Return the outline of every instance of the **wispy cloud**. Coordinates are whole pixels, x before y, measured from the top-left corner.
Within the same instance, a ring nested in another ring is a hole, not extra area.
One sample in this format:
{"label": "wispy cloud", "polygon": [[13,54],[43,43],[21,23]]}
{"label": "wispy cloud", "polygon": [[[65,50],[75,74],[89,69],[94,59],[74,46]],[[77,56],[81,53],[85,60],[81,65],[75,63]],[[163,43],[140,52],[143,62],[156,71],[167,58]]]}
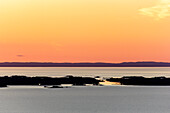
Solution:
{"label": "wispy cloud", "polygon": [[17,55],[17,57],[24,57],[24,55]]}
{"label": "wispy cloud", "polygon": [[170,0],[160,0],[156,5],[151,7],[139,9],[140,14],[141,14],[155,18],[157,20],[159,20],[167,17],[170,16]]}

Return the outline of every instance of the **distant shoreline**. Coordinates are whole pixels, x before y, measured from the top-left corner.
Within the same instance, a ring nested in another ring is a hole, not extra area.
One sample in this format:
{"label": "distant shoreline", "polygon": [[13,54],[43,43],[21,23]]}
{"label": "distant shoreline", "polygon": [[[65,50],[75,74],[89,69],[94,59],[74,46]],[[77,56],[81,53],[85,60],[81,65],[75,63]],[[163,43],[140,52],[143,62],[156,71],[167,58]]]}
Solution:
{"label": "distant shoreline", "polygon": [[[84,77],[80,76],[78,77],[70,75],[68,75],[64,77],[53,77],[43,76],[45,77],[37,76],[32,77],[24,76],[15,75],[11,76],[4,76],[0,77],[0,87],[6,87],[9,85],[32,85],[39,86],[37,85],[43,86],[46,88],[64,88],[60,85],[68,85],[68,84],[72,86],[84,86],[91,85],[95,86],[114,85],[138,85],[143,86],[141,85],[152,86],[170,86],[170,78],[166,78],[165,76],[161,76],[157,77],[146,78],[142,76],[124,76],[120,78],[112,78],[114,77],[108,78],[101,78],[100,76],[90,77]],[[50,87],[47,86],[52,85],[52,87]],[[68,87],[64,87],[66,88],[70,88]]]}
{"label": "distant shoreline", "polygon": [[170,66],[0,66],[1,67],[71,67],[69,68],[74,67],[78,67],[76,68],[81,67],[154,67],[152,68],[157,67],[170,67]]}
{"label": "distant shoreline", "polygon": [[131,62],[115,63],[60,63],[44,62],[2,62],[1,64],[0,62],[0,67],[170,67],[170,63],[166,62]]}

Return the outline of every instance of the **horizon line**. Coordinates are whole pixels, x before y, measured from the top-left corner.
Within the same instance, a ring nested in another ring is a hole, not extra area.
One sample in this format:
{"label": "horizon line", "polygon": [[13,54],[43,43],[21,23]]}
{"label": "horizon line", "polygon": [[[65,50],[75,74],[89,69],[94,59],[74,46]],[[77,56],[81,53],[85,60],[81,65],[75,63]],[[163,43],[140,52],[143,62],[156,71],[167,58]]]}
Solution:
{"label": "horizon line", "polygon": [[114,64],[127,63],[142,63],[143,62],[143,63],[147,62],[152,63],[170,63],[170,62],[166,61],[131,61],[119,62],[48,62],[34,61],[25,61],[27,62],[23,61],[19,62],[15,61],[6,61],[8,62],[4,61],[6,62],[0,62],[1,63],[105,63]]}

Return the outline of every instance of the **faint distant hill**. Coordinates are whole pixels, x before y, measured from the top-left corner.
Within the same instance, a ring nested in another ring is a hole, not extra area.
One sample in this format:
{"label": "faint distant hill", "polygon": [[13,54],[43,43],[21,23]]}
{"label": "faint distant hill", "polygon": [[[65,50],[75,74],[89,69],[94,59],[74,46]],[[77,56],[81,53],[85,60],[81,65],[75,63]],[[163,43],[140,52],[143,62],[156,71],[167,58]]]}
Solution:
{"label": "faint distant hill", "polygon": [[60,63],[44,62],[6,62],[0,63],[0,67],[170,67],[170,63],[166,62],[146,62],[142,61],[144,62],[130,62],[114,63]]}

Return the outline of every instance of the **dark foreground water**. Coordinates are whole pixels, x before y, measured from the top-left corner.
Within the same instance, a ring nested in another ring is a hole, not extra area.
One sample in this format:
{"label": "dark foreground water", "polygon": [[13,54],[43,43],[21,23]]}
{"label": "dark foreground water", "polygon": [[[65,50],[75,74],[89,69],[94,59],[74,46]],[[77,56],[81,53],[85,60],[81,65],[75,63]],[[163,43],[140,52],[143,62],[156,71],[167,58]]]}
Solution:
{"label": "dark foreground water", "polygon": [[130,76],[145,76],[149,77],[154,76],[166,76],[170,77],[170,67],[33,67],[35,68],[29,67],[0,67],[0,76],[4,76],[5,75],[9,76],[14,75],[19,75],[36,76],[64,76],[70,74],[74,75],[75,76],[96,76],[109,77],[113,77]]}
{"label": "dark foreground water", "polygon": [[12,87],[4,88],[0,88],[0,113],[170,113],[170,87],[166,86],[128,86],[101,86],[96,87],[92,86],[82,87],[78,87],[62,89],[46,89],[40,86],[39,87],[27,86],[10,86]]}

